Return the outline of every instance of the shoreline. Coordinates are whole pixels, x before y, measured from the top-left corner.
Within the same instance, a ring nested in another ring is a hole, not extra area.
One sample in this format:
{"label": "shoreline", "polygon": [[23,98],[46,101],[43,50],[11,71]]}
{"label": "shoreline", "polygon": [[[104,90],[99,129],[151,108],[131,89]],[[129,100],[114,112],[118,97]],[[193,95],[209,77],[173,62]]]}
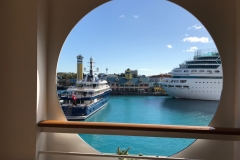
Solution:
{"label": "shoreline", "polygon": [[110,95],[132,95],[147,96],[168,96],[168,94],[166,93],[158,93],[144,92],[110,92]]}

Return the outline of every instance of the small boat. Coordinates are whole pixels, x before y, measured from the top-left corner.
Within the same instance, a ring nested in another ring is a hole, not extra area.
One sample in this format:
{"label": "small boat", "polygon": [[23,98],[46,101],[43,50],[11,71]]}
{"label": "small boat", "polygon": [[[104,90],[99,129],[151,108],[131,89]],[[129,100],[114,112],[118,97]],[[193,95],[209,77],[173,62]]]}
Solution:
{"label": "small boat", "polygon": [[103,79],[98,77],[97,74],[94,73],[93,68],[93,58],[90,58],[90,69],[88,74],[81,80],[76,82],[76,86],[68,88],[64,94],[63,92],[60,96],[59,102],[60,102],[62,109],[65,115],[68,120],[83,120],[87,118],[95,113],[107,105],[109,96],[111,91],[111,89],[107,81]]}

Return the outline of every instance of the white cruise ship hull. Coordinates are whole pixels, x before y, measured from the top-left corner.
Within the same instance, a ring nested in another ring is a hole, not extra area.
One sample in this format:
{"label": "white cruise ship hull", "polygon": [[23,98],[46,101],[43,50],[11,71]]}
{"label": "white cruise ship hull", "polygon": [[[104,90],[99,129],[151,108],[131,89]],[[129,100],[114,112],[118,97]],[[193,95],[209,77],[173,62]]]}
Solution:
{"label": "white cruise ship hull", "polygon": [[188,78],[187,83],[166,83],[162,82],[161,84],[163,89],[166,91],[169,96],[176,98],[196,99],[203,100],[220,100],[222,89],[222,79],[189,79]]}

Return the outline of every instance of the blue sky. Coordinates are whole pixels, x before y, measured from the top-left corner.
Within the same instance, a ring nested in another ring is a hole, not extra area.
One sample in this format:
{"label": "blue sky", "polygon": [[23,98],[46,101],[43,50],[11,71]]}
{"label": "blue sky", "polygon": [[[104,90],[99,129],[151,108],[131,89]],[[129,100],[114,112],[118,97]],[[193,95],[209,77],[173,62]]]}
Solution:
{"label": "blue sky", "polygon": [[180,63],[193,57],[195,49],[209,49],[216,48],[215,44],[205,27],[192,15],[188,11],[173,3],[163,0],[114,0],[100,6],[92,11],[79,21],[69,34],[62,47],[58,63],[57,72],[76,72],[76,65],[77,61],[76,56],[80,54],[84,57],[83,65],[87,68],[90,57],[94,57],[95,66],[99,68],[99,73],[105,73],[108,67],[108,74],[118,73],[122,73],[128,68],[133,70],[137,69],[140,75],[153,75],[170,72],[174,67],[178,67]]}

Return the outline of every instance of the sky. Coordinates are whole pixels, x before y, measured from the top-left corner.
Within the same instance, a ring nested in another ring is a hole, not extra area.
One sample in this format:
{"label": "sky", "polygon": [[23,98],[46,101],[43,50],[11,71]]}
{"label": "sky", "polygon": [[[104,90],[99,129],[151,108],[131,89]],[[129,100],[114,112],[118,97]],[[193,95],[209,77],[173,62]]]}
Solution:
{"label": "sky", "polygon": [[106,73],[106,68],[108,68],[108,74],[115,74],[124,73],[126,69],[138,70],[138,74],[147,76],[160,74],[170,72],[173,68],[177,67],[186,60],[192,59],[196,50],[207,49],[212,49],[216,48],[214,41],[203,24],[190,13],[181,7],[171,2],[164,0],[113,0],[102,5],[94,9],[79,21],[70,32],[63,45],[60,54],[58,62],[57,72],[76,72],[77,68],[77,55],[81,54],[84,57],[83,62],[84,67],[89,68],[89,60],[92,56],[95,62],[95,67],[99,68],[99,73]]}

